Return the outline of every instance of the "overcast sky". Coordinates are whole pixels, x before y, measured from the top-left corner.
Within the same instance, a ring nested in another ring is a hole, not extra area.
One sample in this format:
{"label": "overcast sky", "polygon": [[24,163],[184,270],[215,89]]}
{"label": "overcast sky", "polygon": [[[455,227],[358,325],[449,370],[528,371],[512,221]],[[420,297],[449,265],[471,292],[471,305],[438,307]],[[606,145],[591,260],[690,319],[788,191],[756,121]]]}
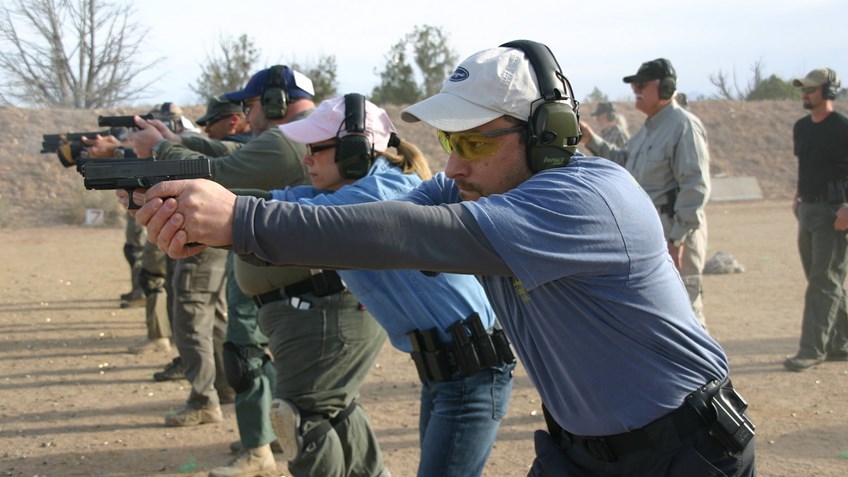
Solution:
{"label": "overcast sky", "polygon": [[612,99],[630,100],[630,88],[622,82],[622,77],[636,72],[641,62],[660,57],[669,58],[678,72],[678,89],[694,97],[716,93],[708,78],[721,69],[732,78],[734,73],[741,88],[751,76],[750,67],[759,60],[764,66],[764,73],[787,79],[804,75],[811,69],[828,65],[842,75],[848,75],[848,49],[843,22],[848,16],[848,3],[844,0],[783,1],[779,0],[643,0],[635,2],[600,0],[577,2],[566,0],[489,1],[425,0],[415,2],[366,0],[316,0],[296,2],[281,0],[204,1],[148,0],[136,2],[135,21],[150,28],[145,47],[149,59],[165,56],[166,61],[148,75],[162,77],[145,103],[172,101],[184,104],[201,103],[188,86],[200,76],[200,67],[220,38],[248,34],[263,54],[263,66],[276,63],[315,64],[321,55],[336,55],[339,93],[357,92],[369,94],[379,79],[374,71],[383,69],[389,48],[417,25],[440,26],[460,59],[513,39],[532,39],[550,46],[580,100],[597,87]]}

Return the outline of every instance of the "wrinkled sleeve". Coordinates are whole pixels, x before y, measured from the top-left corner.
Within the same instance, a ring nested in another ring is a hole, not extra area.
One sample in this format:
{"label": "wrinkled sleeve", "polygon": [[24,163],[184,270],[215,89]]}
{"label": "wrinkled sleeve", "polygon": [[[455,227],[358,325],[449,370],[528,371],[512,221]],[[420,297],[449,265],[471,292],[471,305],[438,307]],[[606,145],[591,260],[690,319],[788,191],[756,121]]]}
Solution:
{"label": "wrinkled sleeve", "polygon": [[407,269],[470,274],[509,275],[510,271],[503,260],[496,254],[472,215],[459,204],[424,206],[398,201],[387,201],[364,204],[328,207],[303,205],[285,202],[268,202],[251,197],[237,197],[233,226],[233,250],[240,255],[252,256],[264,262],[279,265],[294,265],[315,268],[364,269],[380,270],[393,269]]}
{"label": "wrinkled sleeve", "polygon": [[616,146],[610,142],[606,141],[597,134],[595,134],[587,143],[587,147],[593,154],[610,160],[618,164],[623,166],[627,159],[628,152],[625,148]]}
{"label": "wrinkled sleeve", "polygon": [[706,132],[700,124],[689,121],[684,124],[682,131],[674,152],[673,173],[679,189],[675,206],[675,213],[669,237],[675,240],[680,240],[692,231],[700,226],[705,220],[704,208],[707,202],[710,187],[709,166],[709,156]]}

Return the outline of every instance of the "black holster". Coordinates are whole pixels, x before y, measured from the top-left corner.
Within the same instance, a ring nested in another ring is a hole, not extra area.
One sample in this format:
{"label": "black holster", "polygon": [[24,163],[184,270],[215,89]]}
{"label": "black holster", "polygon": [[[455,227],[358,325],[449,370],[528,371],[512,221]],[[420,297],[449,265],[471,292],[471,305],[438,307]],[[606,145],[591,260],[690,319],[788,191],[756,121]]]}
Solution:
{"label": "black holster", "polygon": [[[255,379],[261,375],[262,369],[271,358],[267,353],[252,346],[244,347],[240,347],[227,340],[223,345],[223,361],[225,374],[228,382],[238,394],[250,389]],[[261,364],[256,367],[251,367],[250,362],[250,358],[262,358]]]}

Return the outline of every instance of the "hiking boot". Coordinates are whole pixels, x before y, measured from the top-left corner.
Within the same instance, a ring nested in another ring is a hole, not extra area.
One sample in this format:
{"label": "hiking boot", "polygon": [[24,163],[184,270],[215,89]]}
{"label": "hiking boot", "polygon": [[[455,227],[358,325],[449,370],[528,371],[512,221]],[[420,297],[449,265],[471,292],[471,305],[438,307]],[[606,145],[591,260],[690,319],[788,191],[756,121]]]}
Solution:
{"label": "hiking boot", "polygon": [[140,290],[121,295],[121,301],[120,308],[124,309],[129,308],[141,307],[146,305],[146,298],[142,291]]}
{"label": "hiking boot", "polygon": [[186,378],[183,365],[180,357],[178,356],[173,359],[168,365],[166,365],[163,371],[154,373],[153,376],[154,380],[158,382],[176,380],[181,380]]}
{"label": "hiking boot", "polygon": [[133,354],[145,354],[151,352],[160,352],[158,351],[170,352],[171,348],[170,342],[168,338],[161,338],[157,339],[151,340],[146,339],[129,346],[128,351]]}
{"label": "hiking boot", "polygon": [[181,409],[173,413],[166,414],[165,419],[165,425],[171,427],[182,427],[195,426],[204,424],[221,422],[223,418],[220,406],[210,407],[193,408],[186,406]]}
{"label": "hiking boot", "polygon": [[837,352],[835,353],[827,353],[825,359],[827,361],[848,361],[848,353],[844,352]]}
{"label": "hiking boot", "polygon": [[814,367],[823,362],[825,358],[801,358],[797,357],[787,358],[784,362],[784,367],[788,370],[798,372]]}
{"label": "hiking boot", "polygon": [[[235,454],[240,453],[243,449],[242,444],[239,438],[229,444],[229,448],[231,453]],[[279,454],[283,452],[278,441],[276,439],[270,443],[270,448],[273,453]]]}
{"label": "hiking boot", "polygon": [[257,476],[270,477],[278,474],[276,463],[270,448],[267,444],[257,448],[245,449],[226,466],[215,468],[208,473],[209,477],[252,477]]}

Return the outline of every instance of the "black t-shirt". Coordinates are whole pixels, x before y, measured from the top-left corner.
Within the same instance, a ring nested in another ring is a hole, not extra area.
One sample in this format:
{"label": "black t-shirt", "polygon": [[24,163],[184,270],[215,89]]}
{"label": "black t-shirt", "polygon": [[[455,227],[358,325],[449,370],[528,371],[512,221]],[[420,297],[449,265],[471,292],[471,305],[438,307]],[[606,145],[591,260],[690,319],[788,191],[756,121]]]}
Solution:
{"label": "black t-shirt", "polygon": [[803,196],[825,194],[827,182],[842,181],[848,179],[848,118],[839,113],[834,111],[819,123],[814,123],[809,115],[797,121],[793,129],[794,152],[798,159],[798,193]]}

